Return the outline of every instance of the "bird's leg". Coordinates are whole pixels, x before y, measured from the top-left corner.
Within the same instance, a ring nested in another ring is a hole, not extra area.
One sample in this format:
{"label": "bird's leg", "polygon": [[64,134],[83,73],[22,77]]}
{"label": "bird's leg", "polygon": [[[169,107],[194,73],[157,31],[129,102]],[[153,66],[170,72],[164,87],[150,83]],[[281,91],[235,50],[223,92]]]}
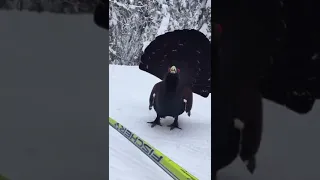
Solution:
{"label": "bird's leg", "polygon": [[157,116],[155,120],[151,122],[146,122],[151,124],[151,128],[152,128],[157,125],[162,126],[160,122],[160,116],[157,115]]}
{"label": "bird's leg", "polygon": [[181,129],[178,124],[178,117],[177,115],[174,119],[174,122],[171,124],[167,126],[171,128],[169,129],[172,130],[176,128]]}

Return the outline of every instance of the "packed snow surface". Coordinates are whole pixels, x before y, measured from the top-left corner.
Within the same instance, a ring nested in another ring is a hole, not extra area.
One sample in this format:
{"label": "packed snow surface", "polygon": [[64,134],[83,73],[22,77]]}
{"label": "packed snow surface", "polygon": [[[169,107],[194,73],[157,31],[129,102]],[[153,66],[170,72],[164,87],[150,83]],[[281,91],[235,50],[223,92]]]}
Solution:
{"label": "packed snow surface", "polygon": [[[184,114],[180,116],[180,123],[182,130],[177,129],[170,131],[168,127],[164,126],[151,128],[147,121],[153,121],[157,115],[154,110],[148,111],[148,102],[149,94],[154,84],[160,80],[145,72],[141,71],[135,65],[134,67],[109,65],[109,94],[110,100],[109,115],[116,120],[171,158],[201,180],[205,180],[210,179],[211,173],[210,132],[211,134],[210,122],[211,106],[210,97],[204,98],[194,94],[194,104],[191,117]],[[320,147],[318,139],[320,127],[319,114],[320,107],[318,101],[315,105],[313,111],[308,114],[302,116],[292,112],[283,107],[268,101],[264,101],[264,133],[261,148],[257,158],[258,159],[256,172],[254,175],[250,175],[245,168],[242,162],[238,159],[228,167],[219,173],[219,180],[282,180],[286,179],[295,180],[315,180],[320,178],[320,173],[318,166]],[[114,180],[166,180],[171,178],[127,140],[110,126],[109,129],[110,139],[109,137],[110,178]],[[167,118],[162,121],[163,125],[167,125],[173,122],[173,118]]]}
{"label": "packed snow surface", "polygon": [[[179,122],[182,130],[177,129],[171,130],[166,126],[173,122],[172,118],[168,117],[162,120],[163,127],[158,126],[151,128],[147,121],[153,121],[157,115],[154,110],[149,111],[148,106],[148,99],[152,88],[155,83],[159,82],[159,79],[139,70],[137,66],[121,66],[109,65],[109,116],[113,118],[156,148],[201,180],[209,180],[211,172],[211,136],[210,115],[211,107],[210,96],[206,99],[194,94],[194,102],[190,118],[185,113],[179,117]],[[138,149],[126,139],[110,126],[109,129],[109,142],[110,178],[114,180],[167,180],[172,179]]]}

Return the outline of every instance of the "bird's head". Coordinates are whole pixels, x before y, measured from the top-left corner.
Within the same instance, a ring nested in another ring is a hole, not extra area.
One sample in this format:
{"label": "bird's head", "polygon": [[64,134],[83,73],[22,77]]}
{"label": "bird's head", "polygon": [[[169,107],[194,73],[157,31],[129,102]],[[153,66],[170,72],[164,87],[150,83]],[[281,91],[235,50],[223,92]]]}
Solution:
{"label": "bird's head", "polygon": [[180,69],[176,68],[176,66],[172,66],[168,68],[168,73],[172,74],[176,74],[180,73]]}

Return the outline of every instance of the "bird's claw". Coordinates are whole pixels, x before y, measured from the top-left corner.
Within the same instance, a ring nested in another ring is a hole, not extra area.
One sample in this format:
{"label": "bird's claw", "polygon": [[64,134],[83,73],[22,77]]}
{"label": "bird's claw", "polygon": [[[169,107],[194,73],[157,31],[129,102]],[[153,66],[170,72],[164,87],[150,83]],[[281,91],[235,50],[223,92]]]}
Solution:
{"label": "bird's claw", "polygon": [[151,124],[151,128],[152,128],[157,125],[162,126],[160,122],[160,120],[154,120],[156,121],[146,122]]}
{"label": "bird's claw", "polygon": [[170,130],[176,129],[175,128],[183,130],[177,125],[179,124],[175,122],[167,126],[170,127]]}

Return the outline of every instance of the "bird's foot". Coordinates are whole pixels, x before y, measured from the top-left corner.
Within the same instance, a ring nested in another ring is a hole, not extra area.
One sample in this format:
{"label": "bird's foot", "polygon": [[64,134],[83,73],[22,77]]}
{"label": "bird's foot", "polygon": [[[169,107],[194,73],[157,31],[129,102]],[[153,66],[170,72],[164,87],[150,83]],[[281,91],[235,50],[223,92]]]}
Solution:
{"label": "bird's foot", "polygon": [[170,127],[170,130],[176,129],[175,128],[183,130],[179,127],[179,126],[177,121],[175,121],[171,124],[167,126]]}
{"label": "bird's foot", "polygon": [[160,118],[158,119],[153,120],[155,121],[148,122],[146,122],[151,124],[151,128],[152,128],[157,125],[162,126],[160,122]]}

